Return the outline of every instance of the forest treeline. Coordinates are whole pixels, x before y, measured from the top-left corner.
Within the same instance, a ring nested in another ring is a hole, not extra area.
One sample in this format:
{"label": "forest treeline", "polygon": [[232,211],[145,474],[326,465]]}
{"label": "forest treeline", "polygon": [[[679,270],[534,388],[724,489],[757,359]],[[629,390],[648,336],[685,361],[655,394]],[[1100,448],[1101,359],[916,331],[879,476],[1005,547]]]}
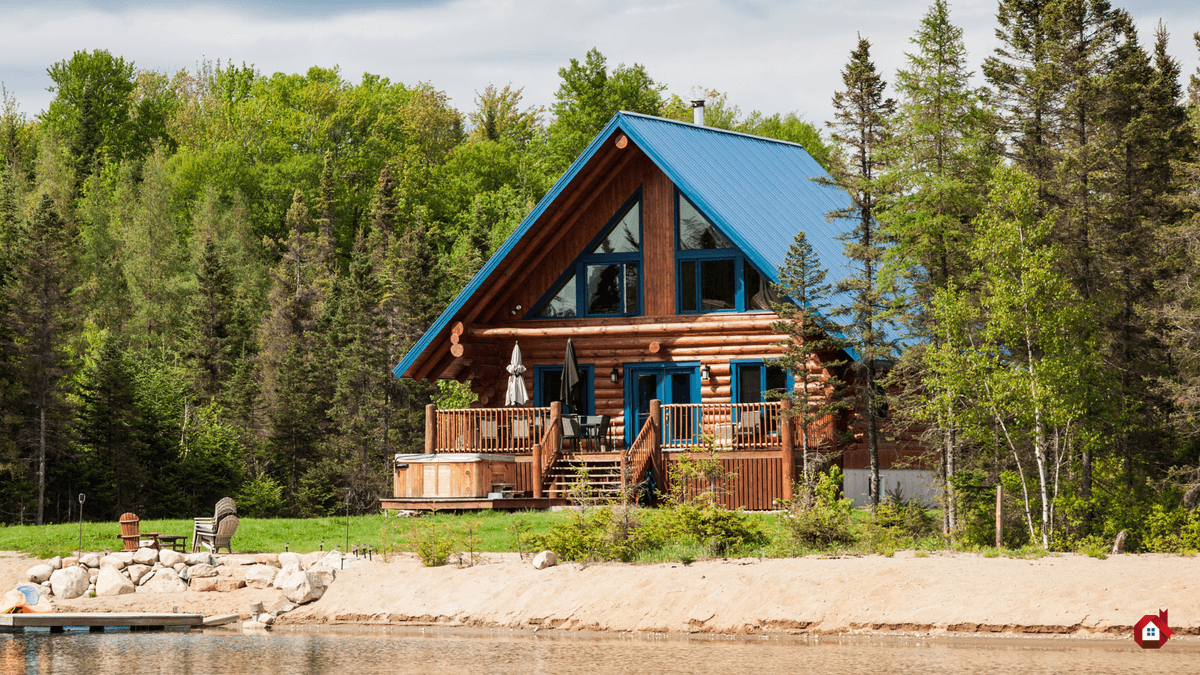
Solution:
{"label": "forest treeline", "polygon": [[[424,408],[437,389],[396,379],[389,371],[618,109],[691,120],[690,107],[636,65],[611,67],[596,49],[560,69],[561,85],[550,111],[523,101],[521,88],[487,85],[464,113],[429,83],[404,84],[368,74],[351,83],[335,68],[265,76],[252,66],[204,62],[194,72],[158,73],[100,50],[77,53],[48,68],[54,98],[46,110],[29,118],[6,92],[0,122],[0,426],[0,521],[43,523],[77,519],[79,493],[86,494],[83,517],[111,519],[128,510],[150,518],[204,513],[222,496],[234,495],[246,515],[312,515],[372,511],[390,491],[390,457],[422,447]],[[712,100],[715,125],[804,143],[826,157],[817,129],[794,114],[746,114],[714,92],[699,92]]]}
{"label": "forest treeline", "polygon": [[835,289],[844,312],[827,318],[859,355],[853,398],[870,445],[920,424],[926,446],[939,450],[947,527],[958,536],[985,542],[995,484],[1006,486],[1011,542],[1070,548],[1129,531],[1133,548],[1162,550],[1200,539],[1200,289],[1200,79],[1169,56],[1164,26],[1143,45],[1128,13],[1101,0],[1000,1],[997,13],[998,50],[969,56],[946,3],[939,0],[918,20],[903,66],[890,82],[875,69],[866,37],[853,46],[834,100],[835,118],[818,129],[797,114],[745,114],[716,91],[671,94],[640,65],[610,67],[596,49],[560,69],[560,88],[548,108],[528,104],[515,86],[486,86],[464,113],[430,83],[402,84],[369,74],[349,83],[336,68],[267,76],[246,65],[204,63],[194,72],[152,73],[105,51],[80,52],[48,68],[55,98],[43,113],[27,117],[6,94],[0,124],[1,443],[0,520],[49,523],[78,517],[77,493],[87,493],[84,517],[109,518],[130,509],[146,517],[197,514],[228,493],[251,515],[300,515],[372,510],[390,489],[389,457],[420,446],[424,406],[438,390],[392,377],[389,370],[618,109],[691,120],[687,98],[708,98],[707,125],[800,142],[831,172],[826,180],[850,194],[845,243],[852,270]]}

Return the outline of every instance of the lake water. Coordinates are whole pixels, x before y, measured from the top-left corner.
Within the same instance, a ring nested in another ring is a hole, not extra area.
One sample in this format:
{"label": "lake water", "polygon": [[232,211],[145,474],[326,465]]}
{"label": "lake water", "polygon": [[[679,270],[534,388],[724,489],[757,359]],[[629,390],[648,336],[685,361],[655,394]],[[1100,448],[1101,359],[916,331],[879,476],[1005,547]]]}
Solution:
{"label": "lake water", "polygon": [[459,674],[502,675],[735,674],[776,675],[818,672],[840,675],[937,674],[1037,675],[1043,673],[1200,673],[1200,643],[1174,640],[1158,651],[1140,649],[1131,642],[1059,640],[860,637],[809,639],[787,637],[747,638],[624,637],[472,631],[356,628],[329,630],[281,630],[267,634],[243,634],[227,629],[183,632],[132,633],[0,634],[0,672],[4,675],[161,673],[165,675],[285,673],[289,675]]}

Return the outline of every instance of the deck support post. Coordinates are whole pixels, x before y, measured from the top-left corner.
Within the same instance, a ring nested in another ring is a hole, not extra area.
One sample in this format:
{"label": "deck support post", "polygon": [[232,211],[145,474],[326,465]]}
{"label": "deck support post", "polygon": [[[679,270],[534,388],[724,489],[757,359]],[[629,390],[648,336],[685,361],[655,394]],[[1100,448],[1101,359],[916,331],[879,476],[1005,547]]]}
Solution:
{"label": "deck support post", "polygon": [[792,500],[794,496],[794,484],[796,479],[794,439],[792,418],[789,414],[792,404],[791,400],[785,398],[781,401],[780,436],[782,446],[781,455],[783,468],[782,475],[782,494],[784,500]]}
{"label": "deck support post", "polygon": [[431,454],[435,452],[437,435],[437,426],[436,405],[431,403],[426,406],[425,413],[425,446],[424,453]]}
{"label": "deck support post", "polygon": [[667,492],[667,483],[666,468],[662,452],[662,422],[661,401],[653,398],[649,403],[649,417],[653,426],[650,442],[651,446],[650,453],[652,458],[651,462],[659,482],[659,489]]}
{"label": "deck support post", "polygon": [[531,476],[533,485],[532,490],[533,497],[539,499],[543,497],[543,487],[541,478],[543,471],[543,458],[542,445],[539,443],[534,443],[532,451]]}

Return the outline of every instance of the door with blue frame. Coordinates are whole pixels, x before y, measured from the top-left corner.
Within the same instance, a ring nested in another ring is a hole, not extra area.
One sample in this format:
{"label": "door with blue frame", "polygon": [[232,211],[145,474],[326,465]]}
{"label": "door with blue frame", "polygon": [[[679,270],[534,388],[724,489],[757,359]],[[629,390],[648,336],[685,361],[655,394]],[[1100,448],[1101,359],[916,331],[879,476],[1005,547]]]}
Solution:
{"label": "door with blue frame", "polygon": [[[700,402],[699,364],[643,364],[631,365],[625,368],[626,396],[625,419],[629,421],[625,426],[627,448],[631,446],[648,418],[650,401],[657,398],[663,404],[687,404]],[[689,439],[698,434],[698,414],[694,421],[691,415],[683,416],[676,415],[671,421],[664,419],[663,441]]]}

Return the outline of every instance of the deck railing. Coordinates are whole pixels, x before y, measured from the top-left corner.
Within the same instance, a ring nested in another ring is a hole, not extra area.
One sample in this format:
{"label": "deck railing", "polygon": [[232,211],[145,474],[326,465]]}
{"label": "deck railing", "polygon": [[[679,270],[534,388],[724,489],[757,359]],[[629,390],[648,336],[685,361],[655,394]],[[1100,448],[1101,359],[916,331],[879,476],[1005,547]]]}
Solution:
{"label": "deck railing", "polygon": [[683,450],[697,446],[706,440],[711,441],[715,446],[741,450],[775,449],[781,446],[780,428],[782,421],[782,403],[778,401],[742,404],[667,404],[662,406],[663,424],[662,449]]}
{"label": "deck railing", "polygon": [[628,449],[624,451],[622,466],[622,492],[626,499],[630,496],[625,488],[639,481],[653,461],[655,446],[654,440],[656,431],[655,421],[652,417],[648,417],[637,437]]}
{"label": "deck railing", "polygon": [[435,452],[501,452],[507,454],[532,454],[533,445],[542,439],[549,425],[550,407],[506,407],[502,408],[454,409],[436,411],[436,437]]}

